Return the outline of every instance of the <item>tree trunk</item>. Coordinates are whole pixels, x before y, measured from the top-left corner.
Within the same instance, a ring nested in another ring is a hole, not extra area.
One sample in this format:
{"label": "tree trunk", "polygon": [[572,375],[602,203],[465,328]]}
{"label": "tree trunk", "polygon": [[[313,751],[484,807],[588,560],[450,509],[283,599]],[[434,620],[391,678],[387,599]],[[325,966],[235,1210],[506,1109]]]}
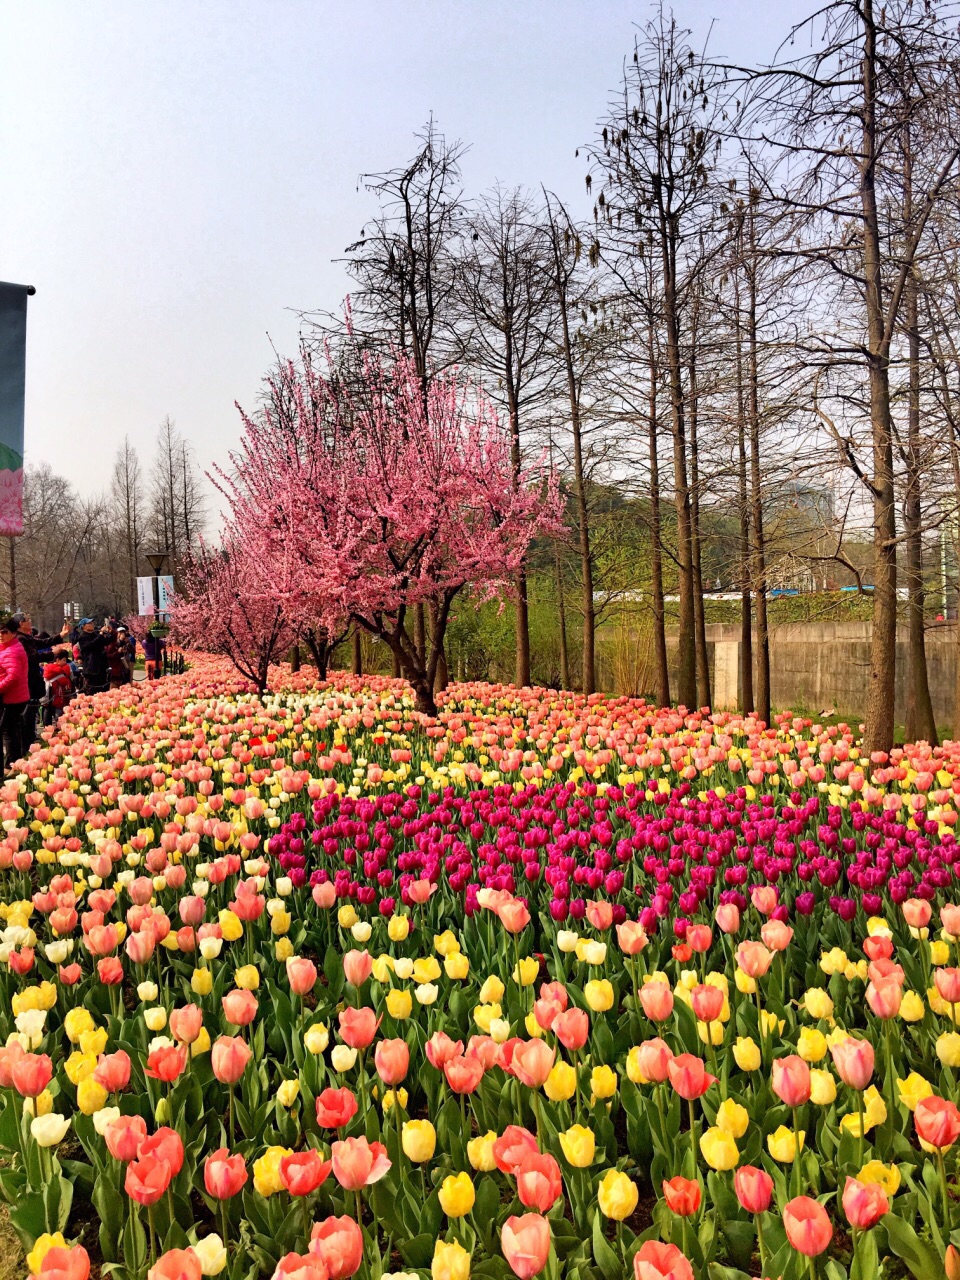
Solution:
{"label": "tree trunk", "polygon": [[890,751],[894,742],[897,602],[896,524],[888,358],[881,274],[882,249],[875,186],[875,168],[877,157],[876,91],[875,78],[877,52],[872,0],[864,0],[862,11],[864,26],[864,50],[862,68],[863,100],[860,191],[868,357],[873,468],[871,487],[873,496],[874,583],[870,681],[866,703],[864,749],[867,754]]}
{"label": "tree trunk", "polygon": [[562,690],[570,690],[570,678],[568,644],[566,626],[565,603],[565,597],[559,544],[555,543],[555,563],[557,594],[559,631],[560,685]]}
{"label": "tree trunk", "polygon": [[431,650],[436,649],[435,670],[433,685],[434,693],[442,692],[449,682],[449,671],[446,657],[444,639],[441,634],[438,638],[438,633],[440,609],[436,601],[430,601],[430,638]]}
{"label": "tree trunk", "polygon": [[422,602],[415,606],[413,611],[414,619],[414,644],[419,661],[423,666],[426,662],[427,638],[426,609]]}
{"label": "tree trunk", "polygon": [[[518,687],[525,687],[530,685],[530,643],[527,575],[525,565],[521,565],[515,580],[516,595],[515,610],[515,679]],[[514,380],[514,362],[512,340],[512,332],[508,326],[506,333],[504,370],[508,407],[508,416],[511,446],[511,469],[514,492],[519,488],[522,462],[521,451],[518,396]]]}
{"label": "tree trunk", "polygon": [[[936,744],[937,734],[929,684],[924,631],[925,595],[923,581],[921,482],[922,449],[921,430],[920,344],[917,281],[915,271],[911,269],[904,293],[904,319],[908,337],[909,377],[908,406],[908,438],[906,454],[906,480],[904,504],[904,531],[908,596],[907,612],[908,628],[908,661],[906,688],[905,734],[908,742],[925,741]],[[904,224],[909,231],[912,220],[912,159],[909,129],[904,129]]]}
{"label": "tree trunk", "polygon": [[352,671],[355,676],[359,676],[363,674],[362,636],[359,628],[355,627],[352,634]]}
{"label": "tree trunk", "polygon": [[290,652],[290,665],[292,674],[300,671],[301,661],[299,645],[294,645]]}
{"label": "tree trunk", "polygon": [[678,703],[691,710],[696,704],[696,644],[692,561],[690,496],[687,475],[685,412],[682,383],[678,312],[675,283],[675,244],[670,226],[662,224],[661,237],[663,262],[665,343],[671,411],[671,427],[673,440],[674,490],[677,521],[677,554],[679,601],[678,636]]}
{"label": "tree trunk", "polygon": [[746,420],[739,281],[736,277],[734,282],[735,302],[735,351],[737,418],[737,439],[741,608],[740,697],[740,707],[744,715],[754,711],[752,633],[752,613],[750,553],[750,511],[748,499],[746,433]]}
{"label": "tree trunk", "polygon": [[579,548],[581,565],[583,628],[582,691],[586,696],[595,692],[595,615],[593,593],[592,559],[590,543],[589,520],[582,446],[582,437],[579,401],[568,322],[566,293],[564,288],[561,298],[561,311],[563,346],[571,419],[574,454],[574,478],[579,530]]}
{"label": "tree trunk", "polygon": [[307,646],[316,665],[319,679],[324,681],[327,677],[327,671],[329,655],[329,647],[325,638],[321,638],[312,631],[308,631],[304,633],[304,641]]}
{"label": "tree trunk", "polygon": [[665,608],[663,582],[663,556],[658,446],[658,420],[657,387],[659,373],[656,358],[653,327],[651,323],[648,329],[648,355],[650,375],[648,429],[651,517],[650,523],[651,541],[651,566],[653,609],[654,641],[656,660],[656,696],[659,707],[670,706],[670,685],[665,626]]}
{"label": "tree trunk", "polygon": [[693,602],[696,639],[696,658],[699,706],[709,707],[712,701],[708,651],[706,638],[699,514],[700,486],[698,440],[698,393],[696,368],[699,312],[699,294],[695,298],[690,331],[690,352],[688,400],[689,408],[691,479],[691,560],[693,579]]}
{"label": "tree trunk", "polygon": [[771,722],[771,691],[767,597],[766,560],[763,519],[763,498],[760,453],[760,419],[757,322],[757,287],[756,276],[757,262],[753,195],[749,206],[750,250],[747,274],[748,293],[747,333],[748,345],[748,414],[750,437],[751,501],[753,589],[755,598],[757,625],[755,711],[767,725]]}

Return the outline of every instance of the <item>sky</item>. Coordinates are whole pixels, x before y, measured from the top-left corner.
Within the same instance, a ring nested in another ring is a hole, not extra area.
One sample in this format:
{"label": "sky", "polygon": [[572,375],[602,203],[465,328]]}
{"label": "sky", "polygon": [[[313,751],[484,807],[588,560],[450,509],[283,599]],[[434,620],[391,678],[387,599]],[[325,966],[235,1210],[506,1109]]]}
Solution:
{"label": "sky", "polygon": [[[373,197],[357,187],[360,174],[394,167],[413,153],[413,135],[431,113],[446,135],[471,145],[462,167],[468,195],[501,183],[549,187],[586,215],[583,147],[590,139],[650,5],[620,0],[114,0],[0,0],[0,279],[37,287],[28,309],[26,464],[48,463],[87,496],[106,489],[116,450],[127,434],[148,466],[159,422],[168,414],[193,444],[202,469],[225,457],[241,432],[235,401],[252,407],[273,351],[295,352],[300,310],[336,309],[350,284],[339,258],[374,210]],[[810,12],[810,0],[677,0],[676,17],[702,37],[713,21],[712,50],[740,61],[768,60],[790,26]]]}

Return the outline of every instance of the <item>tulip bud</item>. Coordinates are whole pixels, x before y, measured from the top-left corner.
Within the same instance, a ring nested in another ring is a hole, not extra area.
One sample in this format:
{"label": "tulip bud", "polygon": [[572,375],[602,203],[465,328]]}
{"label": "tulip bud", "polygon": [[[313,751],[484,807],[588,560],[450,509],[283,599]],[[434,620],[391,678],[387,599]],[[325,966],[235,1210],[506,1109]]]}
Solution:
{"label": "tulip bud", "polygon": [[946,1280],[960,1280],[960,1253],[955,1246],[951,1244],[947,1246],[944,1261],[944,1265]]}

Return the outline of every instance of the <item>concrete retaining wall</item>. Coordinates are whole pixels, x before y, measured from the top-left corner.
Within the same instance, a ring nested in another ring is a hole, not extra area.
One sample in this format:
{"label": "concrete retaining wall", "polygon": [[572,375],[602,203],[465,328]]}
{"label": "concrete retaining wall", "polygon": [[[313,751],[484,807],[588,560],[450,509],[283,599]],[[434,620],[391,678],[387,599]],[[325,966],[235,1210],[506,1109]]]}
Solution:
{"label": "concrete retaining wall", "polygon": [[[837,714],[856,722],[864,713],[869,678],[872,623],[867,621],[784,624],[771,630],[772,701],[777,708],[799,708],[814,714],[834,709]],[[957,652],[956,622],[930,625],[926,638],[927,661],[935,714],[943,733],[952,723]],[[714,624],[706,627],[715,707],[735,709],[739,701],[739,665],[740,627],[735,624]],[[905,629],[901,629],[897,641],[896,719],[901,724],[904,716],[907,643]],[[676,634],[667,638],[674,681],[677,642]],[[623,688],[616,692],[650,692]],[[600,635],[602,653],[604,637]]]}

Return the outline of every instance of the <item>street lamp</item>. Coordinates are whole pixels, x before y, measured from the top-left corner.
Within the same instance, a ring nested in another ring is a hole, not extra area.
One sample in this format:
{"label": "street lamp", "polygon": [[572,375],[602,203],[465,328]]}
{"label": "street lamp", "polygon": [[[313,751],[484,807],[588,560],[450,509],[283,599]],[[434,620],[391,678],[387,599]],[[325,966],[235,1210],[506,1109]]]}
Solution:
{"label": "street lamp", "polygon": [[167,551],[158,550],[150,553],[146,553],[146,559],[156,576],[161,574],[166,562],[168,555]]}
{"label": "street lamp", "polygon": [[154,636],[164,635],[168,629],[160,615],[160,599],[159,578],[166,564],[169,552],[163,550],[157,550],[144,555],[153,572],[152,589],[155,621],[150,630]]}

